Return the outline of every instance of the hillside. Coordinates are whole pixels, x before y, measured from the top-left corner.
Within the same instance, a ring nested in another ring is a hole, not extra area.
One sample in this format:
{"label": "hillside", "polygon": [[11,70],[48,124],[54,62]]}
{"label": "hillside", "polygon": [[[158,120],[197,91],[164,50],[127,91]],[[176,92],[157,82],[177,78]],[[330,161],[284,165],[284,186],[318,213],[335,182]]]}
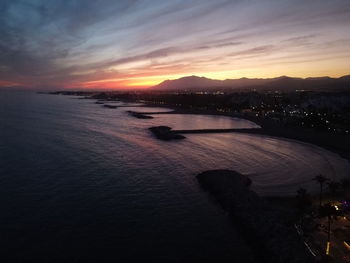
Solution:
{"label": "hillside", "polygon": [[168,91],[171,90],[190,90],[194,91],[203,90],[246,90],[250,89],[263,90],[269,90],[292,91],[298,90],[329,91],[345,91],[350,90],[350,75],[349,75],[338,78],[323,77],[307,78],[293,78],[285,76],[267,79],[252,79],[246,78],[234,79],[218,80],[195,76],[190,76],[172,80],[167,80],[151,88],[151,89]]}

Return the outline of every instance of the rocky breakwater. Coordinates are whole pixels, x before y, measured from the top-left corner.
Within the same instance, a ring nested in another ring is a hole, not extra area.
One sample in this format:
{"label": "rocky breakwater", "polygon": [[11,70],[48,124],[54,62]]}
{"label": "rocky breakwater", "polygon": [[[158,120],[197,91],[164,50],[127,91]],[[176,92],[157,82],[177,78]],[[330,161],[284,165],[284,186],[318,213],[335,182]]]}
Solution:
{"label": "rocky breakwater", "polygon": [[229,214],[230,217],[237,226],[243,237],[251,247],[257,262],[282,263],[293,263],[312,262],[313,260],[306,250],[302,240],[298,235],[292,225],[288,225],[283,219],[282,212],[265,200],[249,189],[251,182],[249,178],[233,171],[225,170],[210,170],[197,175],[198,181],[203,188],[213,194],[218,201]]}
{"label": "rocky breakwater", "polygon": [[153,119],[153,117],[148,115],[145,115],[145,114],[133,111],[127,111],[130,115],[136,118],[143,119]]}
{"label": "rocky breakwater", "polygon": [[118,107],[115,105],[104,104],[103,107],[111,109],[115,109]]}
{"label": "rocky breakwater", "polygon": [[179,134],[174,133],[170,127],[166,126],[155,126],[157,127],[152,127],[148,129],[159,139],[168,141],[171,140],[175,140],[184,139],[185,137]]}

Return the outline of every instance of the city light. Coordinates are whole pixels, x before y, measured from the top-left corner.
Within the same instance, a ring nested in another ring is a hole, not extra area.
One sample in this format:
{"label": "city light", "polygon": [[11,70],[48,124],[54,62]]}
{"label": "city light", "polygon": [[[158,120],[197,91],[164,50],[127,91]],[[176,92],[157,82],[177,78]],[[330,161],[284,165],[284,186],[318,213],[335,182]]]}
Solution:
{"label": "city light", "polygon": [[330,242],[327,242],[326,253],[326,255],[329,255],[330,253]]}

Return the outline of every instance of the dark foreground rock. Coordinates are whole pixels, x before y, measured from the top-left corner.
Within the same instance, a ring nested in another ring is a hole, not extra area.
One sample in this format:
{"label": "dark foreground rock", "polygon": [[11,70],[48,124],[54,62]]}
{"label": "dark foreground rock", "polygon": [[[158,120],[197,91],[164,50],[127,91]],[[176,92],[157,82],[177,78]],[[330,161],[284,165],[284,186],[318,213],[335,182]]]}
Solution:
{"label": "dark foreground rock", "polygon": [[179,134],[172,132],[171,128],[167,126],[155,126],[157,127],[152,127],[148,129],[159,139],[162,140],[167,140],[167,141],[171,140],[175,140],[184,139],[185,137]]}
{"label": "dark foreground rock", "polygon": [[227,170],[214,170],[207,171],[197,175],[197,179],[203,188],[213,194],[226,211],[228,211],[230,217],[238,227],[242,235],[250,245],[255,254],[256,262],[283,263],[294,263],[313,262],[304,245],[302,240],[298,235],[292,225],[287,225],[282,218],[281,213],[267,201],[261,198],[254,192],[248,189],[251,183],[250,179],[236,172]]}

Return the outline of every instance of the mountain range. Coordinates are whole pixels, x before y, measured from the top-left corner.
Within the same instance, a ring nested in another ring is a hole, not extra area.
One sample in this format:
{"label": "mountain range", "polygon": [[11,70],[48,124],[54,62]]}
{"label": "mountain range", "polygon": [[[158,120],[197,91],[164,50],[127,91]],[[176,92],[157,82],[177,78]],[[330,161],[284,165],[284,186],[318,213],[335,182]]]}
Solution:
{"label": "mountain range", "polygon": [[236,79],[216,80],[203,77],[193,76],[184,77],[173,80],[166,80],[151,88],[155,90],[174,91],[193,91],[216,90],[259,90],[264,91],[268,90],[291,91],[299,90],[326,91],[350,91],[350,74],[339,78],[324,77],[302,78],[294,78],[286,76],[276,77],[278,78],[254,79],[244,78]]}

